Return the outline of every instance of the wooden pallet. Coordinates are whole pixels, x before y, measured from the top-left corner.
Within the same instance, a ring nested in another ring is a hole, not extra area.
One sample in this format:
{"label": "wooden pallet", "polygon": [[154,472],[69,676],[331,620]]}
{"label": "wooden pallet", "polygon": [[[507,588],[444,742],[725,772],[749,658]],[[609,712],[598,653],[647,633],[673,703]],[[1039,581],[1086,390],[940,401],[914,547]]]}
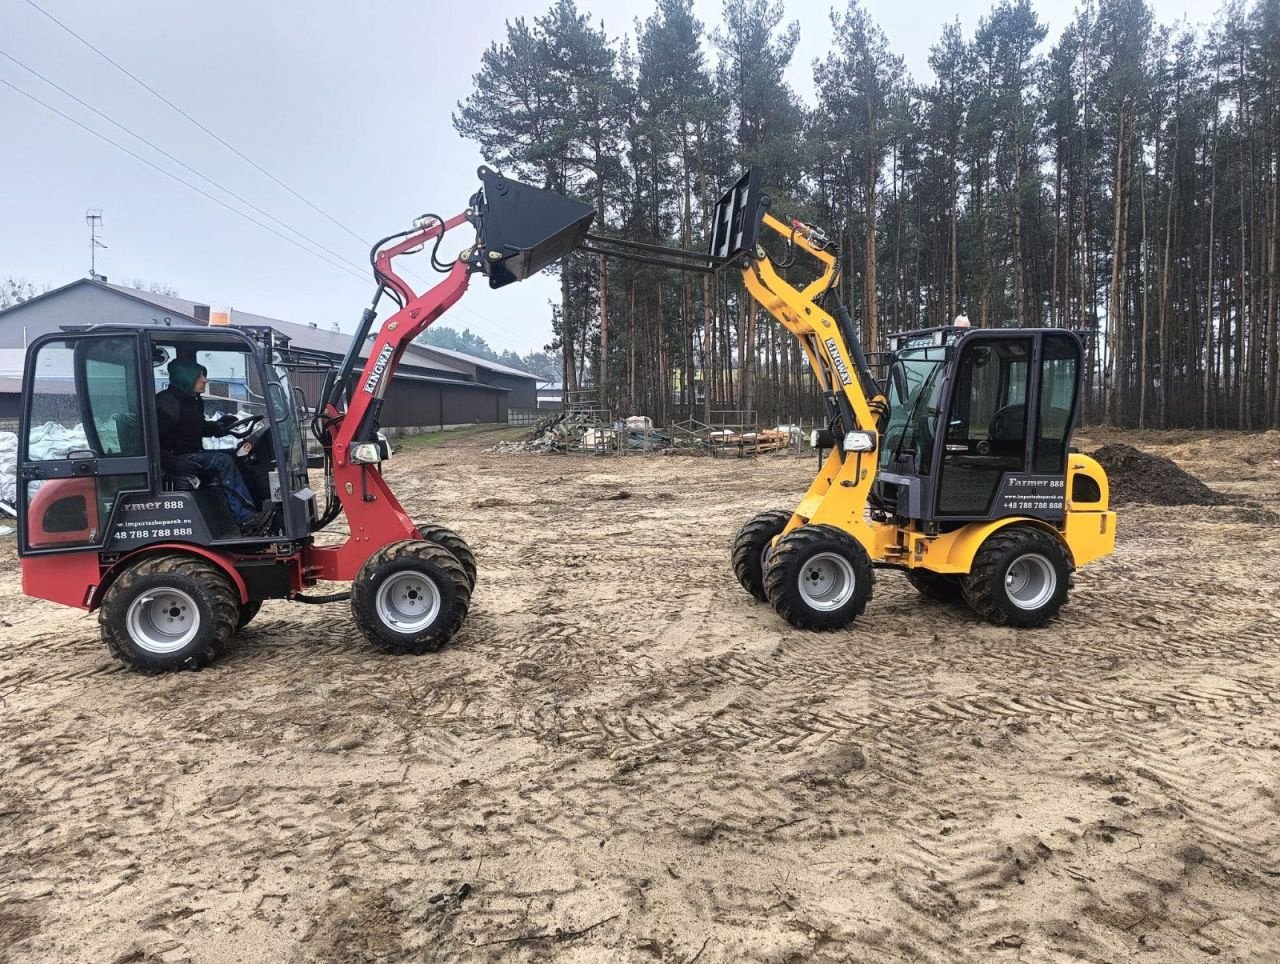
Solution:
{"label": "wooden pallet", "polygon": [[739,456],[750,454],[765,454],[785,449],[790,443],[789,433],[773,430],[764,430],[759,432],[735,433],[729,432],[713,433],[710,439],[712,449],[721,451],[736,449]]}

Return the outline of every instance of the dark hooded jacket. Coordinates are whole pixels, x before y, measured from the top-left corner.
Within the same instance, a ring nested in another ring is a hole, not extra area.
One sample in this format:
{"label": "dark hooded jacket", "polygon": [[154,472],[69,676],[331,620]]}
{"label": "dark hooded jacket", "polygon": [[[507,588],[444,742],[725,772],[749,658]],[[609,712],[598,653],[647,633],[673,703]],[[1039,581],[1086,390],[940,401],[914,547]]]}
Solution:
{"label": "dark hooded jacket", "polygon": [[172,470],[179,456],[203,451],[203,438],[221,436],[224,430],[216,423],[205,421],[203,399],[193,393],[196,380],[203,372],[200,366],[192,362],[178,360],[169,365],[170,386],[156,395],[156,402],[162,467]]}

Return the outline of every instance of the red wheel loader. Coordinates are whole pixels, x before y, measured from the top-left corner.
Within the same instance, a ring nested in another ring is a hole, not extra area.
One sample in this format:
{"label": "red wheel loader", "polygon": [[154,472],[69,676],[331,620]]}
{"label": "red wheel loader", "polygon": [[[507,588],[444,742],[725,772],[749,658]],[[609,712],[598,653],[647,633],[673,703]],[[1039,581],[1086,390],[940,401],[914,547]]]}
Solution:
{"label": "red wheel loader", "polygon": [[[270,328],[84,324],[36,339],[27,349],[18,455],[19,548],[24,592],[32,596],[99,613],[101,635],[114,656],[133,669],[157,672],[205,666],[269,598],[328,603],[349,599],[355,622],[372,645],[398,654],[434,650],[454,636],[466,617],[476,577],[475,561],[465,541],[450,529],[413,520],[399,503],[380,470],[390,451],[377,429],[383,396],[406,347],[464,295],[473,274],[484,274],[496,289],[547,267],[583,241],[594,213],[589,206],[480,168],[481,188],[464,211],[449,218],[426,214],[410,229],[384,238],[370,252],[376,291],[339,366],[321,353],[297,350]],[[180,358],[200,364],[238,412],[229,450],[261,524],[243,530],[230,513],[229,494],[216,478],[176,474],[162,459],[156,400],[169,364]],[[392,266],[396,259],[427,248],[442,280],[419,295]],[[323,450],[325,499],[319,507],[309,480],[304,425]],[[467,225],[475,238],[455,259],[440,258],[445,233]],[[309,404],[296,382],[301,372],[325,372],[320,398]],[[307,594],[320,581],[351,582],[350,591],[321,596]],[[397,307],[368,342],[379,304],[386,297]],[[325,541],[323,529],[345,515],[347,537]]]}

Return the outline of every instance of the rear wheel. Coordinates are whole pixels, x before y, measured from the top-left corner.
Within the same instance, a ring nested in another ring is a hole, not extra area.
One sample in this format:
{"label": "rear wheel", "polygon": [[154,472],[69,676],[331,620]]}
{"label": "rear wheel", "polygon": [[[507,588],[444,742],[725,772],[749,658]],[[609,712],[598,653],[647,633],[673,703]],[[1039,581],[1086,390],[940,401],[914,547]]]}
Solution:
{"label": "rear wheel", "polygon": [[906,576],[911,585],[924,597],[941,602],[959,602],[963,600],[963,593],[960,576],[941,574],[922,569],[907,569]]}
{"label": "rear wheel", "polygon": [[863,612],[872,595],[874,575],[869,556],[861,543],[844,531],[828,524],[798,528],[779,539],[771,552],[764,580],[768,601],[789,624],[804,629],[837,629],[847,625]]}
{"label": "rear wheel", "polygon": [[437,543],[425,541],[403,541],[386,546],[368,559],[353,582],[351,600],[353,615],[364,636],[376,647],[392,653],[422,653],[436,650],[449,641],[460,627],[468,611],[471,591],[466,572],[452,552]]}
{"label": "rear wheel", "polygon": [[964,597],[976,613],[993,624],[1020,627],[1039,627],[1054,619],[1067,599],[1072,568],[1069,558],[1060,540],[1046,531],[1028,526],[1010,526],[989,536],[975,556],[971,571],[962,581]]}
{"label": "rear wheel", "polygon": [[466,574],[470,589],[474,591],[477,575],[477,567],[474,555],[467,542],[455,531],[444,526],[430,523],[416,523],[422,539],[442,546],[451,552],[460,564]]}
{"label": "rear wheel", "polygon": [[130,668],[151,673],[200,668],[211,663],[235,632],[240,613],[238,596],[224,572],[210,562],[181,554],[169,554],[142,559],[122,573],[105,592],[99,615],[102,637],[112,655]]}
{"label": "rear wheel", "polygon": [[764,572],[773,539],[781,533],[791,519],[791,510],[776,509],[763,512],[754,517],[741,528],[734,541],[732,553],[732,563],[735,574],[743,587],[758,600],[767,601],[764,585]]}

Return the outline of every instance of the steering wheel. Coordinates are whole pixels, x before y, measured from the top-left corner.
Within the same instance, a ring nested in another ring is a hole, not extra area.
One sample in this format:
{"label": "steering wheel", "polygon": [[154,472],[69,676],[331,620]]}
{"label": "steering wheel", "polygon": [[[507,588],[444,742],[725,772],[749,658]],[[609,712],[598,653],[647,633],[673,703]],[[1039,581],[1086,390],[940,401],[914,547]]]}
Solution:
{"label": "steering wheel", "polygon": [[239,439],[246,439],[253,431],[257,424],[265,419],[264,415],[259,414],[244,417],[234,422],[225,429],[227,433]]}

